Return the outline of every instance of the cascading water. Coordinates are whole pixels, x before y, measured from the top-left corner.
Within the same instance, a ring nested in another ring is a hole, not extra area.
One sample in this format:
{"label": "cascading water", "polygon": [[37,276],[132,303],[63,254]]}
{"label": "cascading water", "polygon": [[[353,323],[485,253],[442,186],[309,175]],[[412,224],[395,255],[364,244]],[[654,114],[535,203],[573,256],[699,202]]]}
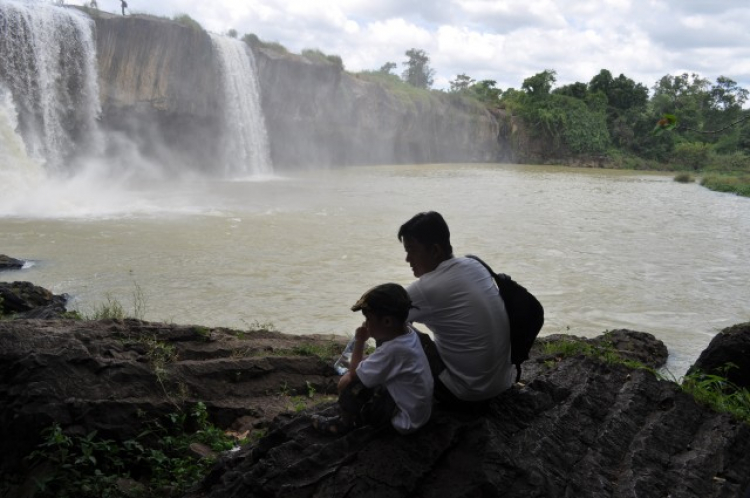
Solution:
{"label": "cascading water", "polygon": [[54,6],[48,2],[25,0],[0,0],[0,82],[10,91],[18,117],[18,130],[23,138],[29,155],[36,160],[44,161],[47,172],[60,172],[71,157],[78,154],[101,152],[103,143],[97,122],[101,111],[96,66],[96,52],[92,21],[79,11]]}
{"label": "cascading water", "polygon": [[273,173],[269,150],[267,132],[260,102],[260,86],[256,75],[255,62],[252,54],[241,41],[228,37],[212,34],[212,41],[218,55],[223,85],[224,103],[223,110],[225,130],[222,147],[224,155],[225,174],[232,176],[267,176]]}

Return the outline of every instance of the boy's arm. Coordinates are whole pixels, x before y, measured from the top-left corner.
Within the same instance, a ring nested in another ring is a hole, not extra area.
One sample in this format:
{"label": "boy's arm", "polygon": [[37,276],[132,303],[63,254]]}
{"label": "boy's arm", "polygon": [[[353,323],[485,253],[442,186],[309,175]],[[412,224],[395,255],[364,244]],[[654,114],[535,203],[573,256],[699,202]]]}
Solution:
{"label": "boy's arm", "polygon": [[358,327],[355,333],[355,339],[351,357],[350,360],[349,370],[341,377],[337,387],[340,393],[356,376],[356,369],[363,359],[364,353],[364,346],[369,337],[369,333],[364,324],[362,326]]}
{"label": "boy's arm", "polygon": [[354,348],[353,349],[349,367],[349,373],[353,374],[363,358],[364,354],[364,346],[369,337],[369,332],[364,324],[357,328],[355,334]]}

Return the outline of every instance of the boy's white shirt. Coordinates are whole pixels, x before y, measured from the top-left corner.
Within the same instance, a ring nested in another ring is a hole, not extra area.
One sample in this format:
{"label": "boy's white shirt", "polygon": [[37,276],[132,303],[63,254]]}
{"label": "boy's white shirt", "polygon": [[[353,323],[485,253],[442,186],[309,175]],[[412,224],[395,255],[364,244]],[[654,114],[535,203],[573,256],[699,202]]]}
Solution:
{"label": "boy's white shirt", "polygon": [[433,390],[433,381],[428,362],[416,332],[410,326],[407,333],[382,343],[374,352],[362,360],[356,369],[357,376],[367,388],[372,388],[383,384],[397,405],[397,413],[393,416],[391,421],[394,428],[401,433],[413,432],[428,422],[431,415]]}

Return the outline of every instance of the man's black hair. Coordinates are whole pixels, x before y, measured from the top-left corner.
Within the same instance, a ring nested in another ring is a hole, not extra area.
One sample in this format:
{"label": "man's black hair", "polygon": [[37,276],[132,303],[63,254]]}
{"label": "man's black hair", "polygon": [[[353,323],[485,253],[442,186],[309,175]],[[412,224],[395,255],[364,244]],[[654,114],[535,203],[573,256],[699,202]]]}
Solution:
{"label": "man's black hair", "polygon": [[454,252],[450,242],[450,232],[447,224],[442,216],[438,213],[433,211],[419,213],[413,217],[401,226],[398,232],[398,239],[403,242],[404,237],[412,238],[418,242],[427,246],[438,244],[449,257]]}

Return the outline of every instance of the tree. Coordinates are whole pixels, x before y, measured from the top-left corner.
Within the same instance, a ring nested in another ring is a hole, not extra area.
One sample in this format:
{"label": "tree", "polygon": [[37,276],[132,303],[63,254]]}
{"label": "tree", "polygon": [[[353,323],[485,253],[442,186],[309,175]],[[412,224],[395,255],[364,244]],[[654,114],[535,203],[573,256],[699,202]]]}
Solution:
{"label": "tree", "polygon": [[428,89],[433,85],[435,72],[429,65],[430,58],[423,50],[412,48],[404,53],[409,59],[405,61],[406,69],[402,75],[404,81],[417,88]]}
{"label": "tree", "polygon": [[231,38],[235,38],[235,40],[238,36],[238,34],[237,30],[232,28],[227,31],[227,36]]}
{"label": "tree", "polygon": [[524,80],[522,84],[522,90],[524,91],[533,98],[539,98],[548,96],[550,94],[552,87],[556,80],[556,71],[552,70],[545,70]]}
{"label": "tree", "polygon": [[393,62],[387,62],[377,71],[384,74],[391,74],[391,71],[395,69],[397,66],[397,64]]}
{"label": "tree", "polygon": [[457,75],[455,80],[450,81],[450,91],[455,93],[460,92],[464,92],[476,81],[465,74],[461,74]]}
{"label": "tree", "polygon": [[496,81],[492,80],[483,80],[473,85],[469,89],[478,99],[487,105],[496,106],[500,103],[501,94],[502,94],[501,90],[496,88]]}
{"label": "tree", "polygon": [[588,93],[588,89],[586,83],[577,82],[572,84],[566,85],[555,89],[552,93],[577,98],[581,100],[585,100]]}

